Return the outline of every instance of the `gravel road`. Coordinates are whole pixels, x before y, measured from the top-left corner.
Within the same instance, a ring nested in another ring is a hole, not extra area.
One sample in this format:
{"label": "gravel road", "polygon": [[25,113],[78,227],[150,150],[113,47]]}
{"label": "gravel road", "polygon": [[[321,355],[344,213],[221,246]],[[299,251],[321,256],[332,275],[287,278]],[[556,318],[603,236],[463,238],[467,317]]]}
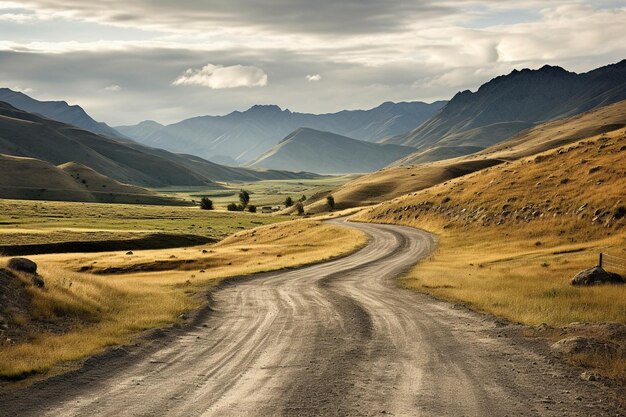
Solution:
{"label": "gravel road", "polygon": [[554,359],[536,342],[528,341],[519,334],[518,327],[400,287],[398,277],[435,248],[433,235],[401,226],[344,223],[371,235],[368,246],[348,257],[300,269],[261,274],[224,285],[212,295],[212,305],[180,329],[152,332],[150,342],[123,349],[115,349],[88,361],[82,369],[35,384],[28,388],[0,393],[0,416],[263,416],[384,415],[409,416],[579,416],[621,415],[611,399],[611,392],[600,383],[580,381],[577,370]]}

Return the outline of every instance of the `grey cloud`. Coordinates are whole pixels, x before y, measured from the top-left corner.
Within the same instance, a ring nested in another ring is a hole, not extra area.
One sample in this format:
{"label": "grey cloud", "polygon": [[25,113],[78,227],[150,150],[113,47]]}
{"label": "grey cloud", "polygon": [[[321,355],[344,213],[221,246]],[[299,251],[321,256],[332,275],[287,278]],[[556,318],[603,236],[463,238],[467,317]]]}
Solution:
{"label": "grey cloud", "polygon": [[[315,0],[214,0],[210,1],[184,0],[173,2],[169,0],[139,0],[131,2],[116,0],[104,2],[87,2],[80,0],[25,0],[24,4],[53,11],[70,12],[83,18],[123,24],[130,23],[168,27],[174,30],[185,29],[208,30],[233,27],[256,28],[272,32],[314,33],[326,36],[333,34],[355,34],[379,32],[393,32],[402,30],[408,25],[416,21],[448,16],[459,11],[455,7],[440,1],[424,0],[407,1],[403,0]],[[121,14],[118,10],[125,10]]]}

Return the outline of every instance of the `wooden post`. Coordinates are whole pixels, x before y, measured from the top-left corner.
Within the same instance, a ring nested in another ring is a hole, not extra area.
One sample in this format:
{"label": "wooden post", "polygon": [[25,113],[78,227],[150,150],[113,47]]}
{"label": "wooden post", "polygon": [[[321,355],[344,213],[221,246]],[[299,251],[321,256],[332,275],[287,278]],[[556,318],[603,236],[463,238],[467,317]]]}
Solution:
{"label": "wooden post", "polygon": [[599,267],[602,267],[603,259],[603,255],[601,252],[599,255]]}

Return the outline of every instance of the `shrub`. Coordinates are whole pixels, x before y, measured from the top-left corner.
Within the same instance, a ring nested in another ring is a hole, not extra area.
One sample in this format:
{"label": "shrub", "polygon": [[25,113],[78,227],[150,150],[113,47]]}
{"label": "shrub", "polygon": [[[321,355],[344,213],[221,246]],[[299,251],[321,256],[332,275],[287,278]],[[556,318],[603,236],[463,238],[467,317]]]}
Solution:
{"label": "shrub", "polygon": [[330,195],[326,197],[327,202],[327,206],[328,206],[330,210],[333,210],[335,206],[335,201],[333,196],[331,195]]}
{"label": "shrub", "polygon": [[306,200],[306,196],[304,195],[302,195],[299,200],[299,202],[304,202]]}
{"label": "shrub", "polygon": [[213,210],[213,204],[212,200],[205,196],[206,197],[202,197],[200,203],[200,208],[204,210]]}
{"label": "shrub", "polygon": [[250,195],[248,191],[242,189],[239,194],[239,199],[241,203],[241,205],[244,209],[247,206],[250,200]]}
{"label": "shrub", "polygon": [[227,206],[227,210],[230,211],[242,211],[243,209],[243,207],[235,203],[229,203]]}
{"label": "shrub", "polygon": [[304,215],[304,207],[302,203],[303,202],[297,202],[295,206],[296,211],[300,216],[303,215]]}
{"label": "shrub", "polygon": [[286,207],[291,207],[293,205],[293,201],[291,197],[288,197],[286,198],[284,203]]}
{"label": "shrub", "polygon": [[247,208],[250,213],[256,213],[257,209],[258,208],[254,205],[248,205],[248,207]]}

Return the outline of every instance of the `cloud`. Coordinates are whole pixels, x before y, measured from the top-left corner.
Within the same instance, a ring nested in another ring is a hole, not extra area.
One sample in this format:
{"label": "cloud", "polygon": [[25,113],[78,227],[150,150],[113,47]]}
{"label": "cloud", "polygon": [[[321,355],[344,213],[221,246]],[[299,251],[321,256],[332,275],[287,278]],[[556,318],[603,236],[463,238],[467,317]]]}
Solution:
{"label": "cloud", "polygon": [[185,85],[194,85],[206,87],[213,89],[224,89],[242,87],[263,87],[267,85],[268,77],[266,73],[260,68],[253,66],[245,66],[241,65],[225,66],[209,64],[200,69],[188,69],[171,84],[176,86]]}
{"label": "cloud", "polygon": [[306,76],[306,80],[310,82],[316,82],[321,80],[322,78],[320,74],[314,74],[312,75],[308,75]]}
{"label": "cloud", "polygon": [[110,92],[118,92],[122,90],[122,89],[123,88],[116,84],[112,84],[114,85],[110,85],[104,88],[103,87],[103,91]]}

